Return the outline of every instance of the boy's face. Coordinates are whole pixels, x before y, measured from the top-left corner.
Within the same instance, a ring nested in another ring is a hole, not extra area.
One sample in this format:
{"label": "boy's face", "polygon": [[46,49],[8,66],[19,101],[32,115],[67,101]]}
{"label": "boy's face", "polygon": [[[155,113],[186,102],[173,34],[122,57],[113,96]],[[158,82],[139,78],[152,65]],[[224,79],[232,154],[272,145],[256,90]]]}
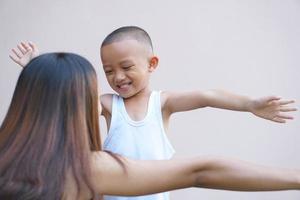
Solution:
{"label": "boy's face", "polygon": [[151,72],[156,68],[157,64],[157,58],[153,56],[151,51],[144,45],[135,40],[128,39],[121,41],[112,43],[105,46],[101,48],[101,58],[104,70],[109,84],[112,88],[115,91],[124,98],[129,98],[142,91],[148,89],[149,77]]}

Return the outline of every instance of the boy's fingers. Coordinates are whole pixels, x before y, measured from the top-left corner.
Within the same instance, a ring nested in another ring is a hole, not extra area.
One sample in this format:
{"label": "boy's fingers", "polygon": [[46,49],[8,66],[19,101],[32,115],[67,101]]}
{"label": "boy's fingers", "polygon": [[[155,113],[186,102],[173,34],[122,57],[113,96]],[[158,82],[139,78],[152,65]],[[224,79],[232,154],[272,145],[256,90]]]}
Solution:
{"label": "boy's fingers", "polygon": [[26,50],[22,45],[18,44],[17,46],[19,50],[20,50],[22,54],[25,54],[26,52]]}
{"label": "boy's fingers", "polygon": [[267,102],[279,100],[281,99],[281,97],[275,96],[268,96],[270,97],[266,97],[266,100]]}
{"label": "boy's fingers", "polygon": [[14,48],[13,47],[12,52],[19,58],[21,58],[23,56]]}
{"label": "boy's fingers", "polygon": [[272,119],[272,121],[280,123],[284,123],[287,122],[283,119],[275,117],[275,118]]}
{"label": "boy's fingers", "polygon": [[280,101],[279,104],[282,105],[290,104],[296,102],[293,100],[282,100],[284,101]]}
{"label": "boy's fingers", "polygon": [[284,112],[298,111],[297,110],[296,108],[282,107],[279,109],[279,111]]}
{"label": "boy's fingers", "polygon": [[283,114],[279,113],[281,114],[277,114],[276,117],[276,118],[287,119],[293,119],[293,117],[288,115]]}
{"label": "boy's fingers", "polygon": [[30,46],[26,43],[25,42],[21,42],[21,44],[26,51],[30,50]]}
{"label": "boy's fingers", "polygon": [[36,45],[32,42],[28,42],[29,46],[34,50],[32,51],[36,51],[37,50]]}
{"label": "boy's fingers", "polygon": [[14,62],[18,63],[19,58],[14,54],[10,54],[9,56]]}

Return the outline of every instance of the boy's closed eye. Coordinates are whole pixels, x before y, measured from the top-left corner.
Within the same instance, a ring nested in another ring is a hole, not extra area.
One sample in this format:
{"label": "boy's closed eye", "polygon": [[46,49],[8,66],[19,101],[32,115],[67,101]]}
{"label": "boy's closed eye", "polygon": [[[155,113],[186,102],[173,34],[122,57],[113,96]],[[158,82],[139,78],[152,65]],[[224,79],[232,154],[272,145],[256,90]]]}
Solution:
{"label": "boy's closed eye", "polygon": [[110,74],[114,71],[111,70],[104,70],[105,74]]}
{"label": "boy's closed eye", "polygon": [[130,65],[126,66],[121,67],[126,71],[131,69],[134,65]]}

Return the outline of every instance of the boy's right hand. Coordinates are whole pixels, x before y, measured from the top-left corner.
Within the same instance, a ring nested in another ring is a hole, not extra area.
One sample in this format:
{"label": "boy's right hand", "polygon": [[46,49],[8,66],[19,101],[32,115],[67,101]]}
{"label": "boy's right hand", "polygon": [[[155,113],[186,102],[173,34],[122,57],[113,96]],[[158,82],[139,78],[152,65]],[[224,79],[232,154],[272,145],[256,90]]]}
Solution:
{"label": "boy's right hand", "polygon": [[14,62],[18,64],[22,67],[25,67],[31,60],[39,55],[39,52],[35,44],[31,42],[25,43],[26,42],[21,42],[21,43],[17,45],[17,48],[13,48],[11,53],[9,56]]}

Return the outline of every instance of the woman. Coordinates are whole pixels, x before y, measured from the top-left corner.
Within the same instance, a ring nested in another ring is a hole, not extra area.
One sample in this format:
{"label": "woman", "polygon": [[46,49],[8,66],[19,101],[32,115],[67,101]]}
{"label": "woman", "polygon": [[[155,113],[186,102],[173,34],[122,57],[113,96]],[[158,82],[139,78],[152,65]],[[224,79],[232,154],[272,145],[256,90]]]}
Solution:
{"label": "woman", "polygon": [[70,53],[49,53],[33,58],[38,54],[33,44],[19,44],[11,56],[15,61],[27,65],[20,74],[10,107],[0,129],[0,199],[45,200],[52,199],[99,199],[103,194],[114,195],[140,195],[190,187],[199,187],[245,191],[300,189],[300,183],[299,170],[287,170],[264,167],[236,160],[213,157],[200,157],[188,159],[163,161],[136,161],[106,152],[101,151],[101,144],[98,121],[99,111],[97,80],[95,71],[90,63],[84,58],[78,55]]}

